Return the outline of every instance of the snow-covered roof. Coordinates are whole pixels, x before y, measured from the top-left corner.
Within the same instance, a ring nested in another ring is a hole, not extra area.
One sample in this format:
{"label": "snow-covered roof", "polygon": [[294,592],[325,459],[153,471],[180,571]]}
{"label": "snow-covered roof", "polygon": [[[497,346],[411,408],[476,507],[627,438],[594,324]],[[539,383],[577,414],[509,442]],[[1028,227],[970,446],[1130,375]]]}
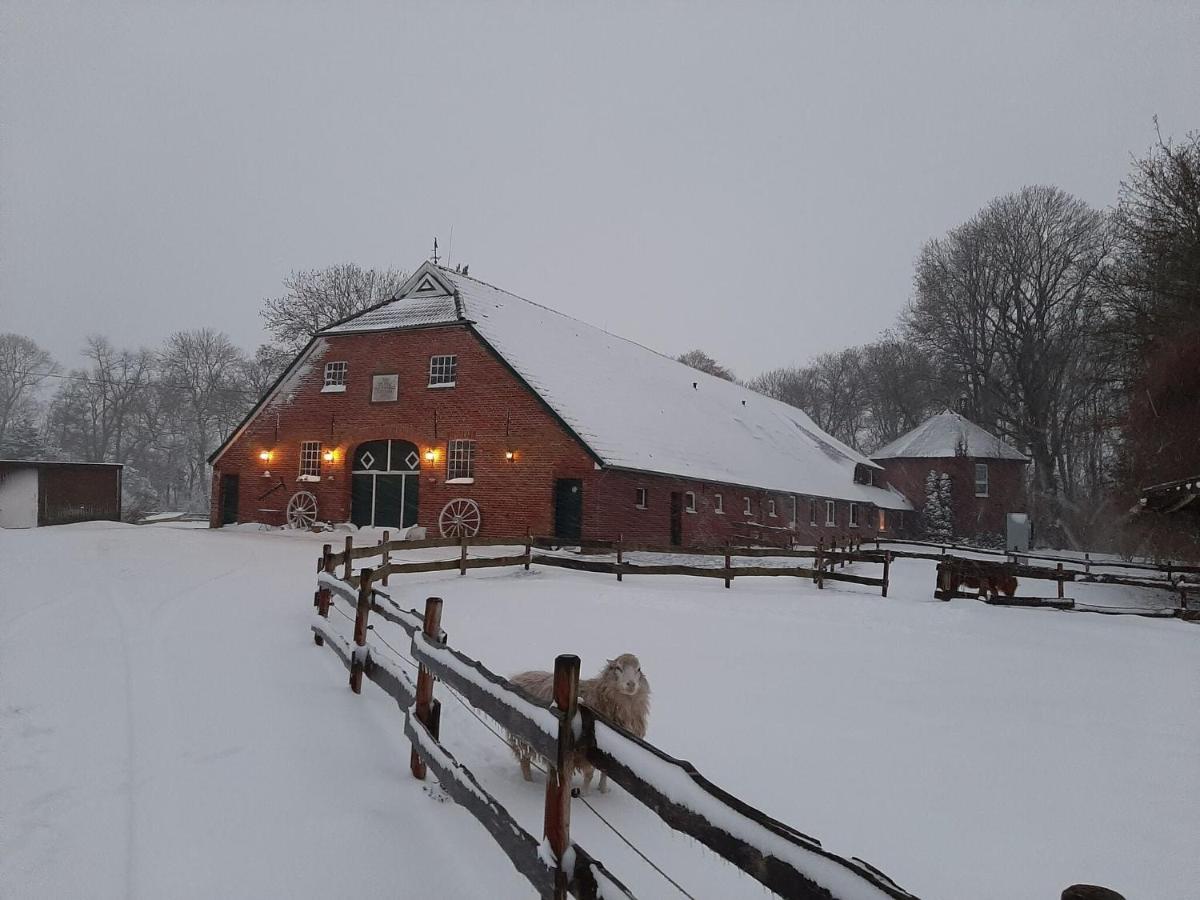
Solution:
{"label": "snow-covered roof", "polygon": [[890,509],[912,508],[900,494],[885,488],[854,483],[855,465],[878,469],[879,465],[821,430],[803,411],[735,384],[701,372],[640,345],[460,273],[425,263],[409,278],[393,300],[321,332],[330,335],[467,322],[522,377],[605,466],[778,491],[868,502]]}
{"label": "snow-covered roof", "polygon": [[948,410],[928,419],[918,426],[872,454],[874,460],[897,458],[942,458],[962,455],[976,458],[1027,461],[1027,457],[1018,450],[957,413]]}

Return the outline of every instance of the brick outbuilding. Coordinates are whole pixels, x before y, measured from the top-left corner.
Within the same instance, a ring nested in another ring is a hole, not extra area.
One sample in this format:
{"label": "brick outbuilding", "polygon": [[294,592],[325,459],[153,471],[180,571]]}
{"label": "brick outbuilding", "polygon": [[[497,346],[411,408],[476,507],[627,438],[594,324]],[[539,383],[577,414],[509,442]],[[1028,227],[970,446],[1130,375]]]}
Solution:
{"label": "brick outbuilding", "polygon": [[419,267],[390,301],[319,332],[213,456],[212,525],[253,521],[278,525],[315,520],[400,529],[421,525],[431,534],[555,534],[567,540],[606,539],[696,545],[754,538],[814,541],[819,537],[898,531],[911,504],[879,481],[880,466],[820,430],[803,412],[465,275],[428,262]]}
{"label": "brick outbuilding", "polygon": [[883,467],[886,480],[919,507],[925,505],[926,481],[930,472],[949,474],[951,481],[951,502],[956,537],[994,542],[995,536],[1006,537],[1008,514],[1026,514],[1025,468],[1030,460],[1023,453],[959,414],[946,411],[929,419],[873,454],[872,458]]}

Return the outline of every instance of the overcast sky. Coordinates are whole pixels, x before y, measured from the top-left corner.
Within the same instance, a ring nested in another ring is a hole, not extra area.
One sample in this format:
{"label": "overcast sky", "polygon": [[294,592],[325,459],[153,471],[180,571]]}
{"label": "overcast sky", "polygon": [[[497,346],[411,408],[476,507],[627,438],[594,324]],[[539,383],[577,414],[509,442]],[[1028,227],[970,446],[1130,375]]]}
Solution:
{"label": "overcast sky", "polygon": [[86,333],[105,332],[121,345],[158,345],[171,331],[213,325],[250,350],[264,338],[257,310],[290,270],[346,261],[411,270],[429,255],[433,236],[476,276],[667,353],[702,347],[744,376],[872,338],[892,323],[910,295],[913,261],[923,242],[958,224],[994,196],[1031,183],[1054,183],[1097,206],[1111,205],[1131,159],[1152,144],[1155,113],[1166,135],[1200,128],[1200,3],[965,4],[318,3],[6,3],[0,14],[0,330],[26,333],[71,365]]}

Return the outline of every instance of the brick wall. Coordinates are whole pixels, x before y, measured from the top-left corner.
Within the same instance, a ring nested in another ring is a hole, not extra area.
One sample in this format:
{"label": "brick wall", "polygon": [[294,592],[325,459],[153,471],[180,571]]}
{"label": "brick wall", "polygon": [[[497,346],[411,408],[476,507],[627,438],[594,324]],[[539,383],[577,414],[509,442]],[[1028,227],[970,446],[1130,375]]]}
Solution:
{"label": "brick wall", "polygon": [[[464,325],[419,330],[328,337],[289,400],[266,406],[214,464],[212,525],[218,527],[221,515],[220,481],[222,473],[240,474],[238,520],[282,524],[288,499],[297,491],[308,490],[317,497],[319,519],[340,523],[350,519],[350,459],[359,443],[383,439],[407,440],[421,452],[418,521],[436,532],[438,514],[449,500],[469,496],[481,506],[483,535],[493,536],[524,533],[527,527],[538,533],[550,532],[555,477],[585,477],[593,471],[592,458],[521,383]],[[455,439],[475,440],[475,484],[446,485],[446,442]],[[321,462],[321,482],[298,481],[302,441],[318,441],[336,454],[333,463]],[[436,354],[457,354],[457,387],[428,388],[429,357]],[[398,401],[381,403],[370,401],[373,374],[398,374]],[[322,393],[325,363],[344,360],[348,365],[345,393]],[[438,453],[434,462],[425,461],[424,452],[431,447]],[[264,449],[272,454],[269,464],[258,459]],[[508,449],[516,453],[513,462],[504,458]]]}
{"label": "brick wall", "polygon": [[[1005,535],[1007,512],[1027,512],[1024,484],[1024,463],[1013,460],[978,460],[972,457],[888,459],[879,461],[884,467],[887,481],[909,498],[918,511],[924,506],[926,494],[925,481],[930,471],[945,472],[951,476],[951,494],[956,536],[967,538],[991,534]],[[975,466],[977,462],[988,464],[989,488],[987,497],[975,497]]]}

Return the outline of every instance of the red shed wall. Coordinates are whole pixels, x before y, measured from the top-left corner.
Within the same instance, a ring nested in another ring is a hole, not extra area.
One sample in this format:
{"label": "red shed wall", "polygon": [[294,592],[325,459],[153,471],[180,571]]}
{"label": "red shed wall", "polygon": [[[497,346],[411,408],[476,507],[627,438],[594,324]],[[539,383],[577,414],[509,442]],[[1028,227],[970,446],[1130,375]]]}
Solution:
{"label": "red shed wall", "polygon": [[[1006,515],[1010,512],[1026,512],[1024,481],[1024,463],[1012,460],[978,459],[971,457],[947,457],[943,458],[914,458],[878,460],[884,467],[887,481],[909,498],[918,511],[924,506],[926,494],[925,482],[930,471],[949,474],[951,478],[951,494],[956,536],[969,537],[997,534],[1003,536],[1006,530]],[[975,463],[986,463],[989,468],[989,496],[975,497]]]}
{"label": "red shed wall", "polygon": [[45,466],[38,469],[38,525],[51,525],[98,520],[120,521],[121,512],[121,470],[114,466],[93,467],[83,466]]}

